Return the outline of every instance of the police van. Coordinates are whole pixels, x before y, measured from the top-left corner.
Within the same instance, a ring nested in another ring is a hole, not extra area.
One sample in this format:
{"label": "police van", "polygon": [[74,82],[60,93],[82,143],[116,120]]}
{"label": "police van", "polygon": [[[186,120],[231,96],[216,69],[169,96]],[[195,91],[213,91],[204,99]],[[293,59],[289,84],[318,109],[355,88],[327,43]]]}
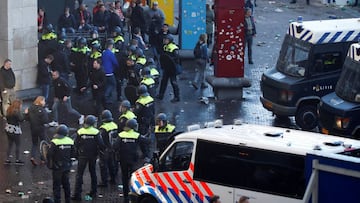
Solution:
{"label": "police van", "polygon": [[351,45],[343,67],[341,75],[336,86],[335,92],[329,94],[321,98],[319,110],[319,115],[321,127],[321,132],[327,134],[331,134],[350,137],[360,139],[360,43],[356,43]]}
{"label": "police van", "polygon": [[[219,195],[222,202],[235,203],[242,197],[249,197],[251,203],[289,203],[308,202],[310,195],[307,183],[313,167],[307,165],[306,157],[308,153],[316,154],[323,153],[345,157],[342,153],[360,149],[360,141],[339,137],[269,126],[264,126],[245,124],[238,125],[234,124],[201,129],[187,132],[177,135],[161,156],[150,164],[141,167],[132,174],[130,182],[130,191],[131,202],[148,203],[203,202],[209,202],[210,196]],[[353,161],[359,166],[360,159],[353,157]]]}
{"label": "police van", "polygon": [[307,21],[291,22],[283,42],[277,62],[276,67],[271,69],[263,74],[261,80],[261,84],[262,96],[260,97],[263,107],[272,112],[278,117],[282,117],[295,116],[296,125],[305,130],[310,130],[316,127],[318,123],[317,112],[317,107],[321,97],[334,91],[338,79],[350,44],[358,41],[360,36],[360,18],[353,18],[349,19],[342,19]]}

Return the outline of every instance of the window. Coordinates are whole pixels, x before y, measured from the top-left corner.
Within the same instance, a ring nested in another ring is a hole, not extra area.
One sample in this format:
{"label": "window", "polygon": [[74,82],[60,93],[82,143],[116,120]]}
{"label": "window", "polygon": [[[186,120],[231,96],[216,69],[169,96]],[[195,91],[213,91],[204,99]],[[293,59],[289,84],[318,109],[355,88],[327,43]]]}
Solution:
{"label": "window", "polygon": [[177,142],[172,146],[160,160],[158,173],[159,172],[172,171],[180,171],[187,170],[191,161],[191,159],[193,148],[193,142]]}
{"label": "window", "polygon": [[333,71],[338,70],[342,67],[342,57],[341,52],[332,52],[328,53],[320,53],[315,55],[315,59],[314,70],[313,70],[315,74],[320,73],[329,72]]}
{"label": "window", "polygon": [[306,186],[305,185],[304,168],[305,160],[304,156],[253,148],[211,142],[207,141],[199,140],[197,144],[196,151],[194,175],[194,180],[205,181],[227,186],[241,188],[261,192],[285,196],[293,198],[301,199],[304,194]]}
{"label": "window", "polygon": [[355,102],[360,103],[360,68],[359,70],[360,63],[349,58],[348,57],[345,61],[343,69],[340,77],[336,86],[336,94],[343,99],[351,102]]}

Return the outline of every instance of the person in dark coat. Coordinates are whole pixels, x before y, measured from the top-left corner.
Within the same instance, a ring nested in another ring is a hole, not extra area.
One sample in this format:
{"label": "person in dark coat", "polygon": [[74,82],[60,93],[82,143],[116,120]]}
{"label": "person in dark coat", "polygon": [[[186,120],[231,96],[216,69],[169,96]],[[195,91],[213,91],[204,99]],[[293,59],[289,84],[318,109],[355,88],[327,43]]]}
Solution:
{"label": "person in dark coat", "polygon": [[93,70],[91,71],[90,78],[90,85],[92,92],[94,100],[95,98],[96,108],[95,106],[96,111],[96,115],[101,115],[101,113],[104,108],[105,100],[104,102],[105,92],[105,85],[106,77],[104,72],[101,66],[101,62],[102,63],[100,58],[94,60],[93,65]]}
{"label": "person in dark coat", "polygon": [[69,132],[67,125],[61,124],[56,128],[56,133],[50,143],[47,155],[48,166],[52,171],[53,189],[54,203],[61,203],[61,186],[63,186],[64,191],[65,203],[70,203],[70,192],[71,192],[69,179],[69,175],[72,164],[71,158],[73,158],[75,154],[74,147],[74,141],[68,136]]}
{"label": "person in dark coat", "polygon": [[9,58],[4,61],[4,65],[0,68],[0,86],[2,107],[1,112],[2,110],[2,115],[5,116],[6,115],[6,111],[8,107],[15,98],[16,97],[14,88],[16,83],[16,80],[15,75],[12,68],[12,62]]}
{"label": "person in dark coat", "polygon": [[257,36],[256,35],[256,29],[254,19],[252,15],[252,13],[251,8],[246,8],[245,13],[245,19],[244,23],[245,33],[245,45],[247,46],[248,52],[248,62],[249,64],[253,64],[252,55],[252,51],[253,37]]}
{"label": "person in dark coat", "polygon": [[144,10],[141,5],[141,0],[136,0],[136,4],[135,7],[132,8],[132,10],[130,18],[131,22],[131,26],[132,28],[139,27],[141,31],[143,39],[146,32],[146,23]]}
{"label": "person in dark coat", "polygon": [[74,15],[70,13],[70,8],[68,7],[67,6],[64,10],[64,14],[61,15],[58,20],[58,30],[62,32],[71,33],[75,33],[76,23],[76,21]]}
{"label": "person in dark coat", "polygon": [[42,96],[44,96],[46,103],[47,101],[49,96],[51,80],[51,73],[52,69],[51,65],[54,59],[53,55],[49,54],[51,55],[47,55],[42,61],[41,60],[38,66],[37,79],[37,83],[40,87],[42,91]]}
{"label": "person in dark coat", "polygon": [[21,111],[22,105],[22,101],[20,100],[14,100],[10,106],[7,110],[6,117],[6,122],[5,127],[4,129],[8,138],[8,142],[7,157],[5,163],[6,164],[10,164],[11,162],[11,152],[13,144],[15,144],[15,157],[16,159],[15,164],[19,165],[23,165],[24,163],[20,158],[20,147],[22,131],[20,124],[24,119],[24,115]]}
{"label": "person in dark coat", "polygon": [[[37,156],[39,156],[39,151],[38,153],[39,145],[39,141],[44,140],[45,140],[46,133],[46,129],[45,125],[49,123],[48,114],[45,110],[45,103],[46,105],[45,98],[42,96],[38,96],[33,103],[28,109],[25,109],[25,112],[27,120],[29,120],[30,124],[31,134],[32,139],[31,156],[31,161],[34,166],[38,165],[39,163],[36,159]],[[45,164],[44,157],[40,157],[41,163]]]}
{"label": "person in dark coat", "polygon": [[99,11],[97,11],[94,15],[93,20],[93,24],[95,27],[95,29],[102,33],[106,32],[108,29],[108,22],[110,17],[109,13],[106,9],[104,4],[103,3],[100,7]]}

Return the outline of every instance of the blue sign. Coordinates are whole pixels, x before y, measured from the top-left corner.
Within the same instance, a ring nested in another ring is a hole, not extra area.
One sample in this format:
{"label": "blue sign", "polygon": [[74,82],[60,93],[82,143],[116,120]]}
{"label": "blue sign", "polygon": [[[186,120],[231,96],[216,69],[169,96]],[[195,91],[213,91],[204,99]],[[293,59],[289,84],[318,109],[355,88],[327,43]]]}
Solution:
{"label": "blue sign", "polygon": [[181,0],[180,3],[180,48],[186,50],[193,49],[199,38],[200,34],[206,33],[206,0]]}

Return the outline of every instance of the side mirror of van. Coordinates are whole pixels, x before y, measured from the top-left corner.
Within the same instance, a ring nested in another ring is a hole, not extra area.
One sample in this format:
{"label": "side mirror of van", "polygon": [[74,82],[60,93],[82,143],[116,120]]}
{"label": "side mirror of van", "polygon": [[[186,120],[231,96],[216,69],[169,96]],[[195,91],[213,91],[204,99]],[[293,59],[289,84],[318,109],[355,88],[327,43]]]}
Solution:
{"label": "side mirror of van", "polygon": [[153,166],[153,171],[157,171],[159,167],[159,161],[160,153],[159,151],[155,151],[153,152],[153,156],[151,162],[151,163]]}

